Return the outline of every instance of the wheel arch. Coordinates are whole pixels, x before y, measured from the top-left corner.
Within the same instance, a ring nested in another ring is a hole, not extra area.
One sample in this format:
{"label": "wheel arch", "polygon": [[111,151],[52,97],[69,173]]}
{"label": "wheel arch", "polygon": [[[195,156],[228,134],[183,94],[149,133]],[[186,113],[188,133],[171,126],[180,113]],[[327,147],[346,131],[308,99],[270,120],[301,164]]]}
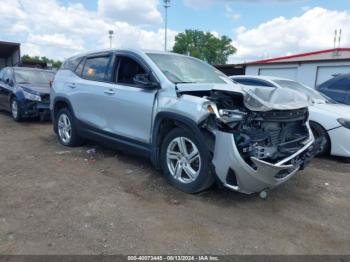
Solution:
{"label": "wheel arch", "polygon": [[67,108],[70,110],[74,117],[75,117],[73,109],[71,104],[68,99],[62,97],[58,97],[54,99],[53,104],[51,115],[53,124],[54,132],[57,133],[57,127],[56,118],[59,111],[63,108]]}
{"label": "wheel arch", "polygon": [[311,129],[312,127],[312,125],[316,125],[323,129],[325,132],[327,137],[326,137],[329,144],[327,149],[325,153],[330,154],[332,150],[332,141],[327,129],[320,123],[312,120],[309,120]]}
{"label": "wheel arch", "polygon": [[152,147],[151,160],[155,167],[159,169],[160,167],[160,150],[161,144],[167,133],[174,128],[178,127],[182,128],[191,132],[201,141],[206,145],[205,138],[203,132],[195,121],[187,117],[180,115],[176,113],[168,112],[161,112],[156,115],[152,131],[152,137],[151,143]]}

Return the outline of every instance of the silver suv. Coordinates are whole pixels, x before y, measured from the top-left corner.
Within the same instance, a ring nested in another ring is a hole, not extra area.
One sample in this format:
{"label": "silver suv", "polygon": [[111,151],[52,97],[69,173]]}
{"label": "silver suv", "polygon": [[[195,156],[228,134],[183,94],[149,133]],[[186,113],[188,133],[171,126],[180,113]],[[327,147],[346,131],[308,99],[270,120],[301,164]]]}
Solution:
{"label": "silver suv", "polygon": [[148,157],[156,168],[162,169],[167,180],[178,189],[190,193],[199,192],[209,187],[216,181],[233,190],[249,194],[257,192],[264,192],[288,180],[310,160],[318,150],[308,123],[308,100],[304,95],[289,89],[279,89],[242,86],[234,83],[219,71],[206,63],[194,58],[173,53],[133,50],[111,50],[99,52],[82,54],[68,59],[56,75],[53,84],[50,107],[55,131],[58,135],[60,143],[66,146],[78,146],[86,138]]}

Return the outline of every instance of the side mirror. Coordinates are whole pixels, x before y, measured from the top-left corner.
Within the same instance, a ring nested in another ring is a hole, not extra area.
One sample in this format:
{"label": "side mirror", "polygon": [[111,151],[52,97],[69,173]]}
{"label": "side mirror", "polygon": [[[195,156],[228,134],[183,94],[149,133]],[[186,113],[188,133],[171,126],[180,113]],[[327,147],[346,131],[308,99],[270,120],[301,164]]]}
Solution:
{"label": "side mirror", "polygon": [[158,84],[155,82],[151,80],[151,76],[148,74],[136,74],[133,79],[134,83],[142,87],[149,88],[154,88],[158,87]]}

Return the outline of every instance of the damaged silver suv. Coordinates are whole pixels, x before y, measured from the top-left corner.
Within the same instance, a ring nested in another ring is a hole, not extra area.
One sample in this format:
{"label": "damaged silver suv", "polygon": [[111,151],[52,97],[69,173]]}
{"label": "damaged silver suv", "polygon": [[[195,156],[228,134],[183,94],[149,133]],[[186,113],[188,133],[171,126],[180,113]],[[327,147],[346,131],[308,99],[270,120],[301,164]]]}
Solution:
{"label": "damaged silver suv", "polygon": [[216,181],[233,190],[249,194],[273,188],[286,181],[299,171],[317,153],[318,149],[308,123],[308,100],[304,95],[292,90],[241,86],[235,83],[213,67],[195,58],[171,53],[134,50],[111,50],[80,55],[67,59],[55,77],[51,94],[51,112],[55,130],[61,143],[66,146],[76,146],[81,144],[84,138],[115,146],[150,158],[155,167],[162,169],[167,180],[178,189],[190,193],[195,193],[208,188]]}

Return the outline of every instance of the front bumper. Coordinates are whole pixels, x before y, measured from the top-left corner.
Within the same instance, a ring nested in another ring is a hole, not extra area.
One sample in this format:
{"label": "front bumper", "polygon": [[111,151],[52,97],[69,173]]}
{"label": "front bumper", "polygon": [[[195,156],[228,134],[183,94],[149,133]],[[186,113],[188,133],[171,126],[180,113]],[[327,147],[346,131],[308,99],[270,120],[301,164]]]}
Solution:
{"label": "front bumper", "polygon": [[277,163],[273,164],[254,158],[250,158],[257,168],[254,168],[247,164],[241,156],[237,148],[234,140],[234,136],[230,133],[219,131],[216,134],[215,148],[214,153],[213,162],[216,174],[222,183],[227,187],[233,190],[248,194],[259,192],[267,189],[271,189],[287,181],[301,169],[320,151],[321,143],[314,143],[315,141],[314,136],[309,128],[309,139],[304,142],[304,146],[296,153],[284,159]]}
{"label": "front bumper", "polygon": [[341,127],[330,130],[328,132],[331,142],[331,155],[333,155],[345,157],[350,157],[350,129],[344,128],[346,127],[341,126]]}
{"label": "front bumper", "polygon": [[39,102],[26,100],[20,105],[23,113],[24,118],[25,117],[30,117],[45,116],[49,116],[50,114],[50,112],[49,103],[47,103]]}

